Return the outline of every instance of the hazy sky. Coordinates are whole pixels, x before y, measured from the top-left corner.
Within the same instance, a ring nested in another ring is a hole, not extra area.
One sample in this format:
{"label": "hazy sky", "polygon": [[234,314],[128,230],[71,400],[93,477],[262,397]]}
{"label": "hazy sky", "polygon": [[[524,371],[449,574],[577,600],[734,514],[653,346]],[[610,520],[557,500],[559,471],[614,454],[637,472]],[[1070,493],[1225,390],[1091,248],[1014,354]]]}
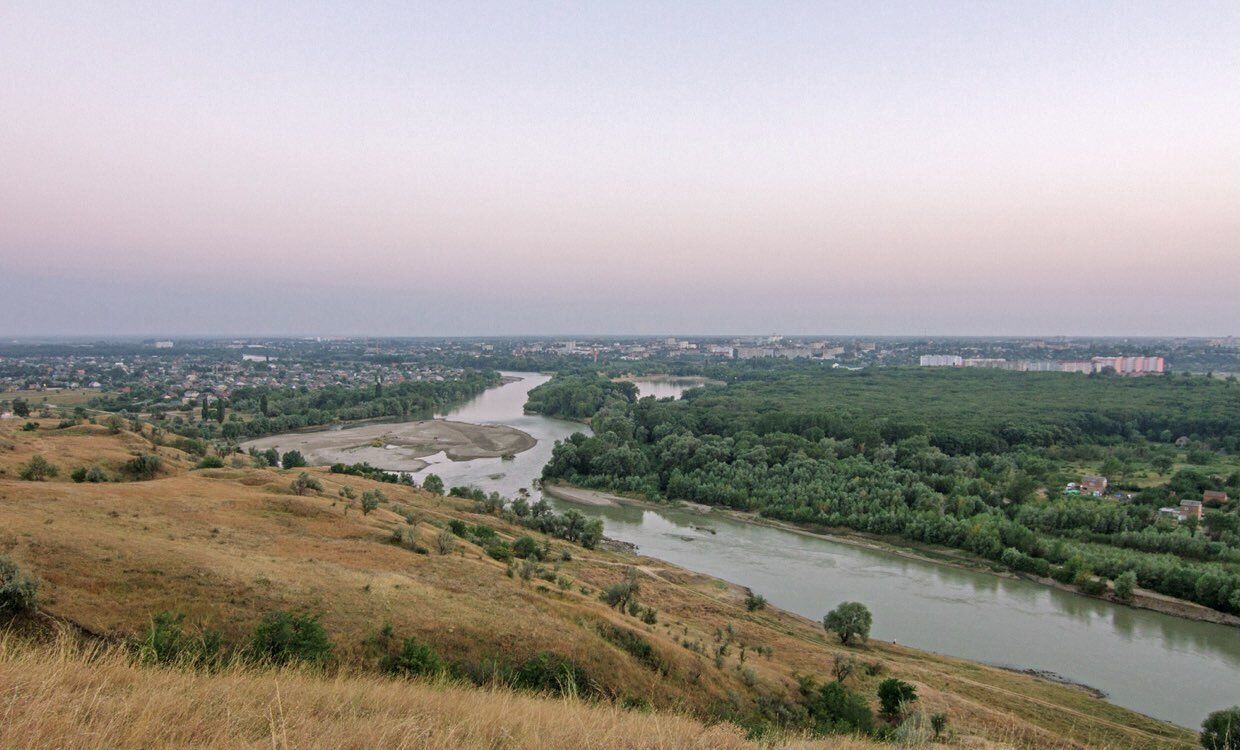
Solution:
{"label": "hazy sky", "polygon": [[150,3],[0,1],[0,334],[372,333],[377,334],[593,333],[1240,334],[1240,2],[728,2]]}

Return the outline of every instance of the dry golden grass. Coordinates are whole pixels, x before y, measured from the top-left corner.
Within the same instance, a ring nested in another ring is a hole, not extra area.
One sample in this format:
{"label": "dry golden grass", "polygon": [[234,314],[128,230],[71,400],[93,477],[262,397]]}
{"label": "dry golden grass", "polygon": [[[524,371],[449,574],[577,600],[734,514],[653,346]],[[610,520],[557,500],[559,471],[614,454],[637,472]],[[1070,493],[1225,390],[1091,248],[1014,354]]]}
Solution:
{"label": "dry golden grass", "polygon": [[[568,590],[536,579],[526,584],[505,574],[505,567],[468,543],[449,555],[436,554],[437,524],[452,518],[491,525],[508,537],[525,532],[494,517],[473,514],[471,504],[403,488],[315,471],[326,487],[322,495],[293,496],[287,489],[294,473],[254,469],[186,470],[193,463],[170,448],[160,448],[172,471],[156,481],[118,484],[28,483],[0,474],[0,550],[42,579],[43,611],[83,632],[114,640],[137,635],[154,612],[174,609],[240,643],[266,611],[279,608],[320,612],[345,670],[361,668],[361,641],[389,622],[398,637],[415,636],[432,643],[447,660],[476,664],[487,659],[521,660],[542,649],[562,653],[579,662],[609,696],[647,698],[660,710],[703,716],[735,695],[739,710],[752,709],[755,690],[794,699],[797,672],[826,679],[833,655],[844,650],[815,623],[775,609],[746,612],[740,589],[656,560],[617,552],[572,549],[573,561],[558,564],[557,574],[572,582]],[[959,746],[1038,748],[1138,748],[1193,747],[1192,733],[1113,706],[1076,689],[981,665],[878,642],[849,651],[865,661],[882,661],[887,671],[880,677],[853,676],[849,685],[871,697],[881,677],[897,675],[916,684],[923,709],[948,713]],[[18,456],[38,451],[59,464],[132,451],[143,438],[91,430],[18,433],[0,428],[0,440],[13,441]],[[596,598],[598,590],[621,579],[629,565],[641,570],[642,602],[659,610],[659,623],[651,626],[610,610]],[[604,636],[609,626],[639,632],[668,667],[663,674],[634,659]],[[336,491],[346,483],[358,491],[378,486],[392,501],[367,517],[342,505]],[[387,543],[393,527],[410,527],[396,509],[419,514],[416,529],[431,554],[421,555]],[[340,696],[408,689],[404,685],[352,678],[323,682]],[[721,669],[713,663],[716,632],[733,630],[733,645]],[[256,685],[310,677],[228,673],[226,679]],[[182,680],[206,692],[215,677],[160,673],[151,680]],[[455,702],[528,700],[467,691]],[[630,717],[603,706],[579,707],[590,716]],[[705,644],[708,657],[681,647],[685,641]],[[144,674],[109,666],[138,685]],[[758,646],[771,648],[771,656],[754,654]],[[0,451],[0,467],[13,460]],[[739,645],[748,647],[742,664]]]}
{"label": "dry golden grass", "polygon": [[[82,652],[63,642],[57,647],[30,647],[0,636],[0,747],[36,750],[107,747],[115,750],[169,748],[294,748],[444,750],[506,749],[555,750],[671,749],[732,750],[755,748],[731,725],[704,726],[701,722],[682,715],[625,711],[612,705],[535,697],[504,691],[397,681],[364,676],[325,677],[304,671],[254,671],[232,667],[215,674],[136,667],[118,651]],[[879,747],[871,743],[841,740],[796,744],[800,747],[857,750]]]}
{"label": "dry golden grass", "polygon": [[26,400],[31,406],[33,410],[37,410],[45,402],[52,405],[72,407],[85,404],[102,393],[101,389],[80,388],[78,389],[69,389],[38,391],[23,390],[7,391],[0,392],[0,401],[11,401],[18,398]]}

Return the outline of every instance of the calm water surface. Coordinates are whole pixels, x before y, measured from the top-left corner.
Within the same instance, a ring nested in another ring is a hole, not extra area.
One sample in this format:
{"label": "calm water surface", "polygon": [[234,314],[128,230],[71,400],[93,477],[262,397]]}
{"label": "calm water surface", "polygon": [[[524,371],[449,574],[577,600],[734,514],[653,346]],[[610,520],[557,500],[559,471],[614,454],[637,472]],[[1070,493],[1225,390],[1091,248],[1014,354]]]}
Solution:
{"label": "calm water surface", "polygon": [[[777,606],[816,620],[842,600],[864,601],[874,613],[873,637],[992,664],[1047,670],[1105,691],[1114,703],[1188,727],[1197,727],[1208,712],[1240,701],[1240,630],[1118,606],[1025,581],[1009,580],[727,519],[718,515],[675,510],[573,505],[586,514],[604,518],[607,536],[636,544],[641,553],[752,588]],[[507,373],[523,380],[491,390],[444,417],[468,422],[507,424],[532,434],[540,443],[511,462],[493,458],[454,463],[439,455],[425,472],[438,472],[447,485],[470,484],[512,496],[523,487],[538,496],[531,484],[549,457],[554,441],[588,428],[578,423],[523,414],[527,391],[550,377],[534,373]],[[694,529],[694,525],[714,528],[716,535]]]}

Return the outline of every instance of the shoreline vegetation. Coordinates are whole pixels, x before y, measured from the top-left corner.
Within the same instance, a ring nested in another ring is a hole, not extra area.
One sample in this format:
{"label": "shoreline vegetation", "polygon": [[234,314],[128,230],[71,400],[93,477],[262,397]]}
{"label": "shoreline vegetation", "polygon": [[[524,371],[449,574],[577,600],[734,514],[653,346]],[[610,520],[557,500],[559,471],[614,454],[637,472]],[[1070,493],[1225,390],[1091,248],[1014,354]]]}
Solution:
{"label": "shoreline vegetation", "polygon": [[992,565],[986,560],[949,548],[898,541],[847,529],[815,529],[763,517],[758,514],[721,508],[685,501],[659,502],[579,487],[563,483],[545,481],[542,485],[543,491],[555,498],[592,506],[607,506],[628,505],[653,509],[686,509],[705,515],[715,513],[736,521],[758,525],[832,542],[890,554],[904,558],[1012,579],[1026,580],[1084,597],[1156,612],[1184,619],[1240,627],[1240,617],[1217,611],[1192,602],[1137,588],[1130,602],[1121,601],[1109,593],[1094,595],[1082,591],[1077,587],[1044,577],[1012,571]]}
{"label": "shoreline vegetation", "polygon": [[[597,373],[561,374],[528,394],[538,414],[587,416],[595,435],[573,435],[556,446],[542,478],[657,500],[687,500],[787,522],[801,528],[852,531],[917,549],[946,547],[1024,576],[1070,585],[1089,595],[1131,600],[1139,589],[1149,592],[1138,604],[1184,615],[1183,600],[1227,615],[1217,618],[1194,611],[1190,616],[1230,623],[1240,614],[1240,462],[1236,461],[1240,405],[1230,383],[1185,379],[1155,379],[893,369],[848,373],[777,363],[768,366],[722,365],[707,373],[728,377],[727,387],[696,390],[681,400],[638,399],[628,388]],[[1102,489],[1082,492],[1077,483],[1096,474]],[[1212,493],[1223,500],[1203,509],[1201,498]]]}

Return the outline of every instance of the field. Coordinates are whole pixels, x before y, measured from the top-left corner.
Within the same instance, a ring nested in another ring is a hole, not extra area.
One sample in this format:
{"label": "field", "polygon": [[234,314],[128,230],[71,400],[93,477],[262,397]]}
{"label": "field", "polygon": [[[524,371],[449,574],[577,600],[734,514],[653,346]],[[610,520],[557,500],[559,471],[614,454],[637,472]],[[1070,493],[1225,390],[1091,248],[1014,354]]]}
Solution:
{"label": "field", "polygon": [[[1079,689],[886,643],[844,649],[816,623],[770,608],[747,612],[743,589],[624,551],[587,550],[548,538],[552,549],[570,548],[571,559],[549,564],[556,582],[510,576],[505,565],[462,539],[447,553],[435,547],[444,525],[453,520],[489,526],[507,540],[528,532],[459,499],[312,469],[324,490],[298,497],[288,489],[294,473],[249,467],[194,470],[192,458],[143,436],[86,425],[57,431],[49,419],[38,432],[21,432],[10,422],[0,427],[0,551],[42,580],[42,613],[24,626],[37,633],[58,628],[107,650],[141,634],[154,612],[181,611],[190,623],[218,630],[230,644],[244,641],[267,611],[282,609],[318,613],[336,648],[328,673],[281,673],[231,667],[219,673],[141,668],[114,651],[94,658],[77,646],[44,639],[36,646],[11,636],[0,649],[0,716],[23,727],[3,737],[23,737],[20,747],[174,747],[192,735],[204,747],[246,746],[541,747],[745,747],[729,724],[704,730],[699,722],[754,713],[758,694],[795,701],[797,673],[828,679],[833,655],[846,652],[881,668],[881,677],[857,673],[848,684],[872,701],[878,680],[893,675],[917,685],[920,709],[949,715],[953,747],[1134,748],[1193,747],[1191,733],[1110,705]],[[551,700],[498,689],[393,681],[372,672],[365,643],[385,626],[433,645],[450,662],[475,666],[552,651],[572,658],[599,688],[599,700]],[[74,483],[65,478],[72,466],[98,464],[113,474],[137,451],[158,451],[164,466],[152,482]],[[625,578],[630,568],[638,573],[642,603],[659,613],[651,625],[599,602],[598,591]],[[14,475],[37,452],[61,467],[60,477],[44,482],[19,482]],[[387,495],[383,506],[365,516],[337,494],[346,484],[357,492],[378,488]],[[390,542],[396,529],[413,531],[427,555]],[[867,747],[841,740],[805,741],[792,736],[790,747]],[[620,644],[635,637],[650,648],[641,659]],[[685,645],[700,644],[710,655],[721,642],[732,646],[718,661]],[[625,703],[648,706],[649,715],[620,709]]]}
{"label": "field", "polygon": [[29,402],[32,408],[36,408],[45,401],[50,404],[58,406],[84,406],[92,399],[101,394],[99,389],[69,389],[30,391],[0,391],[0,403],[20,398]]}

